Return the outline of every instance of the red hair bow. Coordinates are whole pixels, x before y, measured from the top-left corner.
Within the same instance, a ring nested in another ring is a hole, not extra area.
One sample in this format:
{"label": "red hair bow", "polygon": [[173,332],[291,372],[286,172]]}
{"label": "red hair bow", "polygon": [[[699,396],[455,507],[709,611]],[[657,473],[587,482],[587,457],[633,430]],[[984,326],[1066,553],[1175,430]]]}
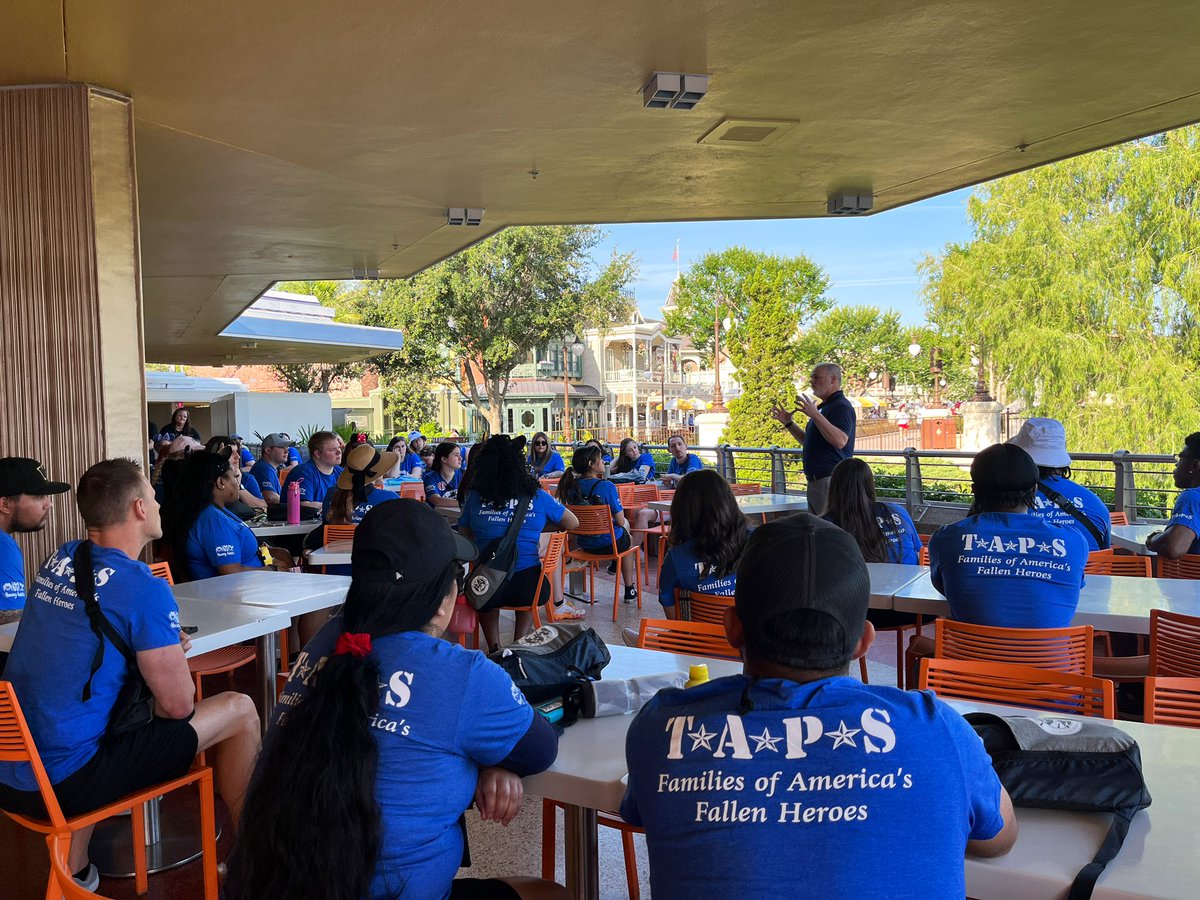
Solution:
{"label": "red hair bow", "polygon": [[359,658],[363,658],[370,654],[372,650],[371,636],[367,633],[353,633],[345,632],[339,636],[335,647],[334,655],[351,654]]}

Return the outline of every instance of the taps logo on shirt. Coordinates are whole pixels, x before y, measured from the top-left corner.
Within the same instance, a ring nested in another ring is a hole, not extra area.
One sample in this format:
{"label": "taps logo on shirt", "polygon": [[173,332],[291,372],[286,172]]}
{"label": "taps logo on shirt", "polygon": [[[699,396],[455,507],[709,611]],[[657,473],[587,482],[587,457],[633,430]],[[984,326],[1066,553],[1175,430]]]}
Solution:
{"label": "taps logo on shirt", "polygon": [[411,699],[412,693],[411,688],[414,678],[413,673],[405,671],[395,671],[389,679],[387,692],[384,697],[384,705],[391,707],[405,707]]}
{"label": "taps logo on shirt", "polygon": [[961,535],[964,551],[969,552],[981,551],[996,553],[1014,552],[1025,555],[1036,552],[1041,555],[1047,554],[1061,558],[1067,556],[1066,542],[1060,538],[1055,538],[1048,542],[1025,536],[1017,537],[988,536],[968,532]]}
{"label": "taps logo on shirt", "polygon": [[0,587],[0,592],[5,600],[25,599],[25,586],[23,582],[17,581],[4,582]]}
{"label": "taps logo on shirt", "polygon": [[[896,746],[896,734],[890,723],[890,714],[886,709],[868,708],[862,711],[857,721],[848,725],[844,718],[838,718],[836,727],[811,714],[782,718],[775,733],[765,724],[760,734],[747,734],[743,720],[739,715],[727,714],[723,723],[707,722],[696,716],[672,716],[667,720],[668,748],[667,759],[682,759],[687,755],[705,751],[715,759],[752,759],[760,754],[775,753],[787,759],[801,759],[807,757],[809,748],[819,749],[822,741],[833,742],[830,749],[853,748],[867,754],[888,753]],[[710,731],[707,724],[715,724]]]}
{"label": "taps logo on shirt", "polygon": [[234,545],[230,544],[216,545],[214,552],[220,556],[231,555],[234,553],[235,549]]}

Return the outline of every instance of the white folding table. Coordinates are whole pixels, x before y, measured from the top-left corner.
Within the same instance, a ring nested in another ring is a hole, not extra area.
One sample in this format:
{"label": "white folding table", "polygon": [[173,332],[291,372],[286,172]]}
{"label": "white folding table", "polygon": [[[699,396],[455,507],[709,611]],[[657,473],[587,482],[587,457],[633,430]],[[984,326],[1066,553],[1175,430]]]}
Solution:
{"label": "white folding table", "polygon": [[250,526],[252,533],[259,538],[266,538],[284,536],[306,535],[321,524],[320,519],[310,519],[291,526],[285,522],[267,522]]}
{"label": "white folding table", "polygon": [[[808,511],[807,497],[803,495],[762,493],[739,495],[734,498],[747,517],[768,513]],[[670,512],[671,500],[649,501],[646,506],[653,510]]]}
{"label": "white folding table", "polygon": [[1164,530],[1165,524],[1131,524],[1129,525],[1114,525],[1111,529],[1111,540],[1113,547],[1129,551],[1135,554],[1155,557],[1156,553],[1145,548],[1145,541],[1152,532]]}
{"label": "white folding table", "polygon": [[928,573],[928,567],[911,564],[881,563],[867,563],[870,580],[870,595],[869,606],[873,609],[892,609],[895,593]]}
{"label": "white folding table", "polygon": [[330,542],[321,547],[306,552],[306,558],[309,566],[351,565],[353,540],[340,540]]}

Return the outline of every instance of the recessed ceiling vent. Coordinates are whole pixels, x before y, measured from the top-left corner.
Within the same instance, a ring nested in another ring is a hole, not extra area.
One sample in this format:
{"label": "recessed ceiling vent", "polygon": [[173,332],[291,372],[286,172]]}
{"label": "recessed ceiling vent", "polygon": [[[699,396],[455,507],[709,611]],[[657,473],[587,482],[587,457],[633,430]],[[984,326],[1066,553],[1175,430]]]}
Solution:
{"label": "recessed ceiling vent", "polygon": [[827,207],[828,214],[841,216],[862,214],[871,210],[873,206],[873,197],[869,191],[865,190],[857,193],[841,193],[832,195],[828,198]]}
{"label": "recessed ceiling vent", "polygon": [[755,149],[764,147],[773,143],[799,123],[794,121],[782,120],[744,119],[725,119],[702,137],[699,143],[711,146],[729,147],[741,149]]}

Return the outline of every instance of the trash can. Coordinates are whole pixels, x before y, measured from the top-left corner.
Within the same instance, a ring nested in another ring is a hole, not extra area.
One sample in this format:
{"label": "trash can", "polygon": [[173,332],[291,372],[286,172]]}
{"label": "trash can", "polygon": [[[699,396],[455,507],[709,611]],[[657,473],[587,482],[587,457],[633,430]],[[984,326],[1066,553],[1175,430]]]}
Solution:
{"label": "trash can", "polygon": [[957,449],[957,426],[954,417],[940,417],[938,418],[927,418],[922,423],[922,448],[926,450],[935,449]]}

